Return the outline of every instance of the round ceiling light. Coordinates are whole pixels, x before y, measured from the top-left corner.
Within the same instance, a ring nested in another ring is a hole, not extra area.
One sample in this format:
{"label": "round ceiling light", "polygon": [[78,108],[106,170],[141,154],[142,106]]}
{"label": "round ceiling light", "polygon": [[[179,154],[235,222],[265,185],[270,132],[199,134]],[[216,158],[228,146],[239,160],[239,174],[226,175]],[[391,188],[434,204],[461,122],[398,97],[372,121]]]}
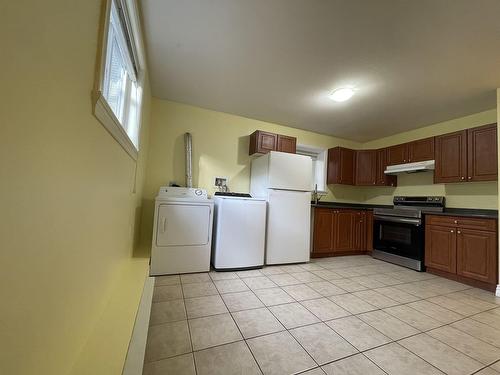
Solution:
{"label": "round ceiling light", "polygon": [[348,100],[355,94],[355,90],[353,88],[347,87],[343,87],[345,88],[339,88],[333,91],[329,98],[337,102],[343,102]]}

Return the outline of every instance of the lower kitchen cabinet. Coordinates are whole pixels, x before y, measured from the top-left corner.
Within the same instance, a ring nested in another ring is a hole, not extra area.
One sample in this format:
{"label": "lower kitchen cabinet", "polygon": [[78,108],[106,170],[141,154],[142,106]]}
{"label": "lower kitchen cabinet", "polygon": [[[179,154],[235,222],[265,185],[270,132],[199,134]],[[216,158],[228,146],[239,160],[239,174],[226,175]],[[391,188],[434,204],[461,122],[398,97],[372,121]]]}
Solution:
{"label": "lower kitchen cabinet", "polygon": [[457,217],[434,215],[426,216],[425,264],[428,272],[433,273],[478,287],[490,290],[495,290],[498,278],[498,259],[497,224],[495,219],[483,219],[463,217]]}
{"label": "lower kitchen cabinet", "polygon": [[326,208],[318,207],[314,209],[313,222],[313,243],[311,256],[316,257],[355,254],[361,254],[372,250],[373,232],[373,228],[368,226],[373,226],[373,214],[364,210],[342,209]]}

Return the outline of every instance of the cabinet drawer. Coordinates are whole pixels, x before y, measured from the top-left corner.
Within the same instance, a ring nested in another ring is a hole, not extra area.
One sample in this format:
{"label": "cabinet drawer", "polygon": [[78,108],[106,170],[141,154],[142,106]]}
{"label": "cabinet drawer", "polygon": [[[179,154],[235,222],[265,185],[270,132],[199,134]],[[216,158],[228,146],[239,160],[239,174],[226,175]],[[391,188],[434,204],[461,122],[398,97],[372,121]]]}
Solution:
{"label": "cabinet drawer", "polygon": [[492,219],[485,219],[468,217],[454,216],[428,215],[426,217],[426,224],[433,225],[437,225],[453,227],[458,227],[466,229],[472,229],[490,231],[496,231],[496,220]]}

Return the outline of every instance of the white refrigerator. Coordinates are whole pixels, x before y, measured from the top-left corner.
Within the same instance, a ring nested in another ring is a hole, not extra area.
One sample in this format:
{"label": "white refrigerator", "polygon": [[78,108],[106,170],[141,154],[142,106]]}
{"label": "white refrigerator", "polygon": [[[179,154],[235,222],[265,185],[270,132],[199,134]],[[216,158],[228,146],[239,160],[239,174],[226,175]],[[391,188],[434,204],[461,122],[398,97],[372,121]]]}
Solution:
{"label": "white refrigerator", "polygon": [[312,162],[311,157],[300,155],[272,151],[253,160],[251,166],[251,174],[250,193],[253,197],[266,199],[268,203],[266,234],[266,243],[265,264],[281,264],[307,262],[310,258],[310,208],[312,184]]}

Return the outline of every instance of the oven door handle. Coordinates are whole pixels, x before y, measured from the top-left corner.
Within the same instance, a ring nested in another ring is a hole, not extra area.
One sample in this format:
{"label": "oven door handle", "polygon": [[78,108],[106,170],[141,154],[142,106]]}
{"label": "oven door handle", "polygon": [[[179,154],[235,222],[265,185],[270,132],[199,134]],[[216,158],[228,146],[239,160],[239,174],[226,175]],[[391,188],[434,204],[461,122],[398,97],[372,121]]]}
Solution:
{"label": "oven door handle", "polygon": [[420,219],[414,219],[398,217],[379,215],[374,215],[374,220],[384,221],[400,223],[411,224],[418,226],[422,224]]}

